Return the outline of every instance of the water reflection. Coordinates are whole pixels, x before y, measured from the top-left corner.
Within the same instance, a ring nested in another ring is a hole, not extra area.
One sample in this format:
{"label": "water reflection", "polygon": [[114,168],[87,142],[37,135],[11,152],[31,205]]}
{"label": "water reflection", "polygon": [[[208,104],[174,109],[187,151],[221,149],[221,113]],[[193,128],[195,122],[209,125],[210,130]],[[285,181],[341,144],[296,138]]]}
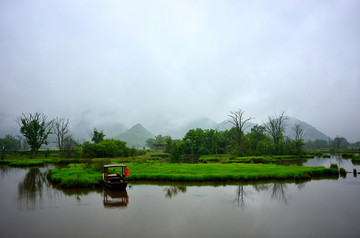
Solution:
{"label": "water reflection", "polygon": [[234,204],[238,207],[239,207],[243,209],[245,208],[245,199],[248,198],[249,200],[248,193],[245,189],[245,187],[244,185],[240,185],[238,186],[237,186],[235,199],[233,200],[233,204]]}
{"label": "water reflection", "polygon": [[26,208],[33,208],[37,205],[36,204],[41,202],[43,194],[43,191],[44,187],[49,187],[49,184],[46,178],[46,172],[42,172],[39,168],[30,168],[26,174],[24,178],[18,185],[18,201],[20,205],[25,205]]}
{"label": "water reflection", "polygon": [[5,178],[11,169],[10,167],[4,166],[0,166],[0,178],[3,179]]}
{"label": "water reflection", "polygon": [[166,192],[165,195],[166,198],[170,198],[170,199],[175,196],[181,192],[182,193],[186,193],[187,188],[185,187],[187,186],[170,186],[172,187],[167,187],[163,190]]}
{"label": "water reflection", "polygon": [[127,207],[129,202],[129,197],[126,190],[117,191],[104,188],[104,196],[103,203],[105,208],[123,207]]}

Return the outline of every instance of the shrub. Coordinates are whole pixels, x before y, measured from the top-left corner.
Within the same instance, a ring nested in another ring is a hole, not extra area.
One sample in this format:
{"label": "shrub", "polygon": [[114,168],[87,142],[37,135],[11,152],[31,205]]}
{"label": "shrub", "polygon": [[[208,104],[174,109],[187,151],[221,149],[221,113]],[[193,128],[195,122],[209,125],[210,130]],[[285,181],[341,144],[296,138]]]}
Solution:
{"label": "shrub", "polygon": [[83,145],[83,155],[86,157],[96,158],[113,157],[125,157],[129,156],[130,149],[126,146],[126,142],[120,141],[121,140],[110,139],[106,139],[98,143],[94,143],[86,142]]}
{"label": "shrub", "polygon": [[347,175],[347,171],[343,168],[340,168],[340,172],[339,170],[341,176],[345,177]]}
{"label": "shrub", "polygon": [[352,153],[343,153],[342,156],[342,158],[346,159],[349,158],[353,158],[356,156]]}

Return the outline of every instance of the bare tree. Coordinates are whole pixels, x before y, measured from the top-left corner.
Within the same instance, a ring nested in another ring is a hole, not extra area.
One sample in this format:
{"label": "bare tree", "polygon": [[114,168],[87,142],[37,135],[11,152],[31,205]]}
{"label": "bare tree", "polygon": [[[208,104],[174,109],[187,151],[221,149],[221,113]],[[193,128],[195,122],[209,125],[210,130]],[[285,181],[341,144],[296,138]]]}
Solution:
{"label": "bare tree", "polygon": [[26,141],[29,145],[33,153],[32,156],[34,159],[36,156],[38,151],[42,144],[47,144],[47,140],[48,136],[51,132],[53,127],[53,120],[48,121],[47,116],[41,113],[33,113],[35,114],[27,113],[29,114],[22,113],[22,115],[15,120],[18,124],[20,126],[20,130],[21,134],[25,137]]}
{"label": "bare tree", "polygon": [[268,132],[273,139],[275,145],[278,145],[285,130],[285,126],[286,126],[285,122],[287,118],[288,117],[284,116],[284,112],[282,112],[279,116],[275,114],[275,116],[271,117],[269,115],[268,120],[264,125],[265,127]]}
{"label": "bare tree", "polygon": [[294,133],[295,140],[303,140],[304,132],[300,125],[298,124],[294,124],[296,125],[292,128]]}
{"label": "bare tree", "polygon": [[69,121],[68,119],[66,120],[62,118],[55,118],[54,121],[54,133],[56,136],[56,142],[61,153],[63,152],[64,148],[63,143],[64,145],[64,141],[68,136],[69,138]]}
{"label": "bare tree", "polygon": [[70,158],[72,155],[74,151],[74,150],[78,144],[70,135],[63,140],[62,150],[63,149],[62,153],[66,158]]}
{"label": "bare tree", "polygon": [[243,111],[240,109],[236,110],[238,111],[230,111],[231,114],[228,116],[232,119],[228,121],[234,126],[234,127],[236,131],[235,139],[239,152],[241,152],[242,148],[243,135],[245,130],[249,127],[248,123],[246,126],[246,123],[255,118],[250,117],[248,118],[244,118],[244,111]]}

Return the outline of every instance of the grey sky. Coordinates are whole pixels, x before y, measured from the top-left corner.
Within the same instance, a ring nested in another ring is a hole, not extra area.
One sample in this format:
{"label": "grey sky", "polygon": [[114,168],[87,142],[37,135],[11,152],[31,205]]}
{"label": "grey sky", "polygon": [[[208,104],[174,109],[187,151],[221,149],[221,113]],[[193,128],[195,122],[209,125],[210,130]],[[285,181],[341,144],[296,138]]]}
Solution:
{"label": "grey sky", "polygon": [[0,0],[0,131],[15,124],[14,119],[23,112],[42,112],[50,116],[69,118],[74,126],[77,120],[84,118],[93,125],[104,123],[122,123],[129,127],[138,122],[147,127],[174,124],[204,116],[219,122],[228,118],[229,111],[241,108],[257,122],[265,121],[267,116],[282,112],[311,124],[329,136],[341,135],[352,141],[360,141],[360,66],[360,0],[334,1],[329,0],[319,1],[193,1],[108,1],[71,0],[67,1],[12,1]]}

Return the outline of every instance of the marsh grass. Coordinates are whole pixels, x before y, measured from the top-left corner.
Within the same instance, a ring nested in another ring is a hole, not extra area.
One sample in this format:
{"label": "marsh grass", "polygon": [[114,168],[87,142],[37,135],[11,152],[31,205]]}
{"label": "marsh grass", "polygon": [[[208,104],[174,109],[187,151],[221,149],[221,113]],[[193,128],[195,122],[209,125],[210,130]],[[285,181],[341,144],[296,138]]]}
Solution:
{"label": "marsh grass", "polygon": [[143,164],[129,164],[130,172],[129,180],[152,180],[175,181],[245,181],[258,180],[281,179],[309,179],[314,176],[329,175],[337,175],[337,170],[333,169],[327,169],[323,167],[286,166],[283,166],[271,164],[178,164],[164,163],[162,164],[149,165]]}
{"label": "marsh grass", "polygon": [[100,185],[102,182],[102,173],[98,171],[92,169],[86,168],[84,164],[69,164],[69,168],[58,169],[54,169],[49,171],[47,176],[51,181],[61,187],[87,187]]}
{"label": "marsh grass", "polygon": [[30,159],[25,157],[12,157],[14,158],[5,159],[0,161],[0,164],[5,164],[12,167],[26,167],[43,166],[47,164],[63,164],[78,163],[82,163],[85,161],[82,159],[64,159],[55,157]]}
{"label": "marsh grass", "polygon": [[222,154],[224,155],[208,155],[202,156],[199,158],[199,162],[205,163],[209,162],[222,163],[268,163],[277,162],[281,160],[300,160],[312,158],[315,156],[311,155],[304,155],[300,156],[294,155],[284,155],[262,156],[246,156],[238,157],[227,154]]}
{"label": "marsh grass", "polygon": [[[131,171],[127,181],[145,180],[154,181],[206,182],[213,181],[219,182],[240,181],[275,180],[307,180],[321,176],[337,176],[339,172],[335,169],[329,169],[322,167],[283,166],[272,164],[222,164],[218,163],[202,164],[191,164],[159,163],[152,164],[142,163],[128,163],[127,165]],[[86,168],[84,164],[70,164],[68,168],[56,169],[51,170],[48,174],[49,179],[60,186],[65,187],[88,187],[102,184],[102,173],[93,169]]]}

